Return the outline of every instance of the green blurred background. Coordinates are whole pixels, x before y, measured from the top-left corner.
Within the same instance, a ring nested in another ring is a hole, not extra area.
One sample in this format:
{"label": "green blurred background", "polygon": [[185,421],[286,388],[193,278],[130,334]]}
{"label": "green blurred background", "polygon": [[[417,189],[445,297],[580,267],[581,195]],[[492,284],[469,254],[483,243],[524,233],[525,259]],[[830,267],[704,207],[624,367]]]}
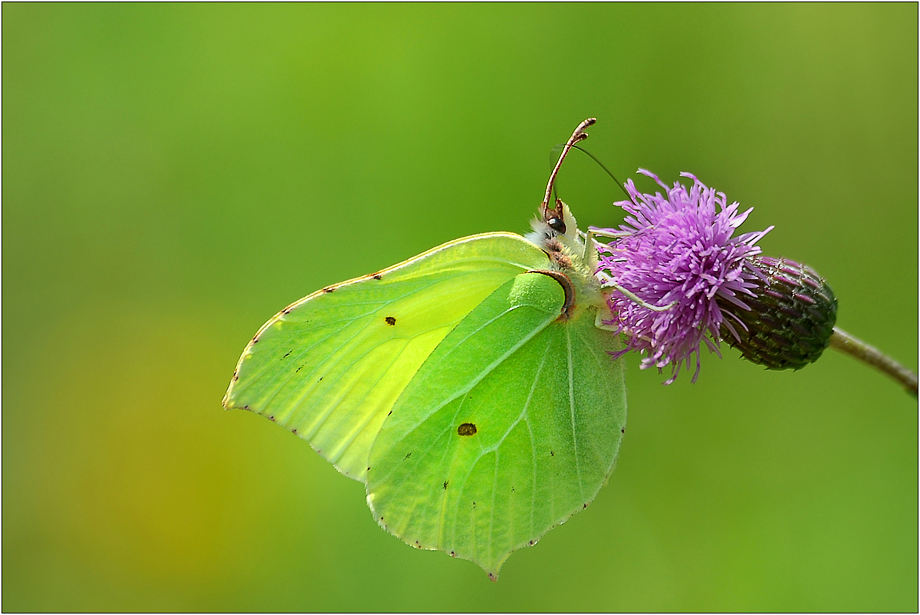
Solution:
{"label": "green blurred background", "polygon": [[[806,261],[828,278],[840,300],[838,324],[916,368],[918,331],[917,4],[476,5],[3,4],[2,448],[3,610],[610,611],[916,611],[918,607],[918,403],[884,377],[835,352],[801,372],[765,372],[724,347],[725,360],[707,354],[697,385],[684,375],[672,387],[629,357],[630,422],[616,471],[591,508],[508,560],[497,584],[471,563],[409,548],[377,527],[366,507],[362,485],[338,474],[301,440],[254,414],[222,411],[220,401],[243,347],[261,324],[286,304],[324,285],[380,269],[452,238],[493,230],[526,231],[541,198],[555,146],[586,116],[600,118],[586,145],[623,180],[642,165],[670,182],[687,170],[754,210],[745,230],[777,226],[761,243],[766,253]],[[558,185],[583,226],[618,224],[617,187],[585,156],[574,154]]]}

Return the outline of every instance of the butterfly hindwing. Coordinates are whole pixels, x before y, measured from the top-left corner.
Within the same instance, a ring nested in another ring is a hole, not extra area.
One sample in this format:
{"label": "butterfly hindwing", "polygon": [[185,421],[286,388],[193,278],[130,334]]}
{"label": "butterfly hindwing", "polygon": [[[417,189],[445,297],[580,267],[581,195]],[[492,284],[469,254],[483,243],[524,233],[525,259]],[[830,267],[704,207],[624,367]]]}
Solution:
{"label": "butterfly hindwing", "polygon": [[495,290],[453,329],[424,363],[395,405],[371,449],[367,479],[368,501],[379,523],[408,543],[422,548],[437,549],[476,562],[494,577],[512,550],[535,543],[545,532],[591,502],[612,471],[627,413],[621,363],[612,361],[608,353],[620,348],[615,337],[594,327],[596,312],[592,309],[576,309],[569,320],[561,315],[566,293],[554,278],[538,273],[522,273]]}
{"label": "butterfly hindwing", "polygon": [[259,413],[308,440],[313,448],[348,476],[363,481],[371,445],[397,398],[435,347],[469,313],[496,289],[522,272],[547,266],[546,253],[519,236],[508,233],[490,233],[455,240],[380,272],[323,289],[287,307],[264,325],[245,349],[223,402],[226,408],[243,408]]}

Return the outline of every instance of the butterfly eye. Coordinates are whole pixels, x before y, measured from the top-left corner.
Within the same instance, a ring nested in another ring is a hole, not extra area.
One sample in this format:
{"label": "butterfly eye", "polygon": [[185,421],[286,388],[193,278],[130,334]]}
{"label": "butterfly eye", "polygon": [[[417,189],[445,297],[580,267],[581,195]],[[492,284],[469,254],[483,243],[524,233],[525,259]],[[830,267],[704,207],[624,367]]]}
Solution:
{"label": "butterfly eye", "polygon": [[552,229],[560,233],[565,234],[566,228],[564,221],[561,218],[552,217],[547,220],[547,225]]}

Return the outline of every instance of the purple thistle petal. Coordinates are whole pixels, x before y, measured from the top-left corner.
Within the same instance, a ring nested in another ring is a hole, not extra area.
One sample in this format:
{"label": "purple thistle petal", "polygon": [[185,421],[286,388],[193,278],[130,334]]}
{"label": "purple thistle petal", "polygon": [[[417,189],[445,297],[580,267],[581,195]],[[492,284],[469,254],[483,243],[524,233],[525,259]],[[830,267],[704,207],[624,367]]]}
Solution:
{"label": "purple thistle petal", "polygon": [[752,209],[739,213],[737,201],[727,205],[726,195],[706,186],[690,173],[680,174],[694,182],[689,190],[678,181],[670,189],[655,174],[640,168],[639,173],[648,176],[664,189],[665,193],[639,193],[631,179],[624,184],[631,200],[614,203],[626,212],[624,223],[617,229],[602,229],[624,234],[608,244],[599,246],[599,266],[597,275],[602,283],[612,283],[632,293],[649,305],[662,307],[675,303],[668,311],[654,311],[615,289],[606,298],[615,320],[607,322],[629,337],[626,349],[638,351],[642,355],[641,368],[672,366],[673,374],[666,384],[675,381],[682,364],[688,371],[695,356],[694,382],[699,372],[701,343],[718,354],[719,329],[726,317],[715,300],[720,297],[745,310],[750,308],[739,296],[753,296],[754,280],[763,279],[763,273],[747,259],[762,252],[755,243],[774,227],[733,237],[735,230],[746,220]]}

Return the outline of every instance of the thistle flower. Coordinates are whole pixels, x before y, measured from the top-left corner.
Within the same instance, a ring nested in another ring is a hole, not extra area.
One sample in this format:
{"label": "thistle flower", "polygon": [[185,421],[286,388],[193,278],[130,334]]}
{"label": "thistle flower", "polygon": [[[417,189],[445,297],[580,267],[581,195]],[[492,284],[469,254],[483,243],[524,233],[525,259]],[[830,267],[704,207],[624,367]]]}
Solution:
{"label": "thistle flower", "polygon": [[641,368],[672,366],[672,376],[665,384],[674,382],[683,364],[689,371],[694,356],[697,364],[692,380],[699,375],[701,343],[717,354],[721,327],[737,336],[734,326],[747,327],[725,307],[749,310],[744,296],[753,297],[757,281],[766,277],[750,259],[762,252],[755,243],[772,229],[732,236],[752,209],[739,213],[737,201],[727,206],[725,194],[708,187],[690,173],[680,174],[694,182],[689,190],[678,181],[670,189],[653,173],[639,168],[640,173],[652,178],[664,189],[666,195],[640,193],[630,179],[625,186],[631,200],[614,203],[629,213],[620,229],[598,229],[600,233],[617,238],[608,245],[599,245],[598,279],[614,288],[606,298],[615,320],[605,323],[628,335],[627,348],[616,355],[634,350],[642,354]]}
{"label": "thistle flower", "polygon": [[596,275],[607,290],[606,299],[614,319],[604,322],[629,337],[624,350],[614,354],[616,358],[634,349],[642,355],[641,368],[656,367],[660,370],[672,364],[672,376],[664,384],[673,383],[682,365],[689,369],[695,356],[694,382],[699,374],[702,343],[718,355],[721,338],[740,351],[745,359],[772,369],[798,369],[818,359],[826,347],[832,347],[886,373],[916,397],[918,389],[917,374],[866,343],[835,327],[837,302],[829,285],[812,268],[789,260],[762,256],[756,242],[772,229],[732,236],[752,209],[739,213],[737,201],[727,206],[725,194],[708,187],[690,173],[680,174],[694,181],[689,190],[677,181],[670,189],[652,172],[638,169],[660,185],[667,195],[640,193],[629,179],[625,186],[631,200],[614,203],[629,214],[619,229],[592,229],[597,235],[615,238],[608,245],[598,244],[599,264]]}

